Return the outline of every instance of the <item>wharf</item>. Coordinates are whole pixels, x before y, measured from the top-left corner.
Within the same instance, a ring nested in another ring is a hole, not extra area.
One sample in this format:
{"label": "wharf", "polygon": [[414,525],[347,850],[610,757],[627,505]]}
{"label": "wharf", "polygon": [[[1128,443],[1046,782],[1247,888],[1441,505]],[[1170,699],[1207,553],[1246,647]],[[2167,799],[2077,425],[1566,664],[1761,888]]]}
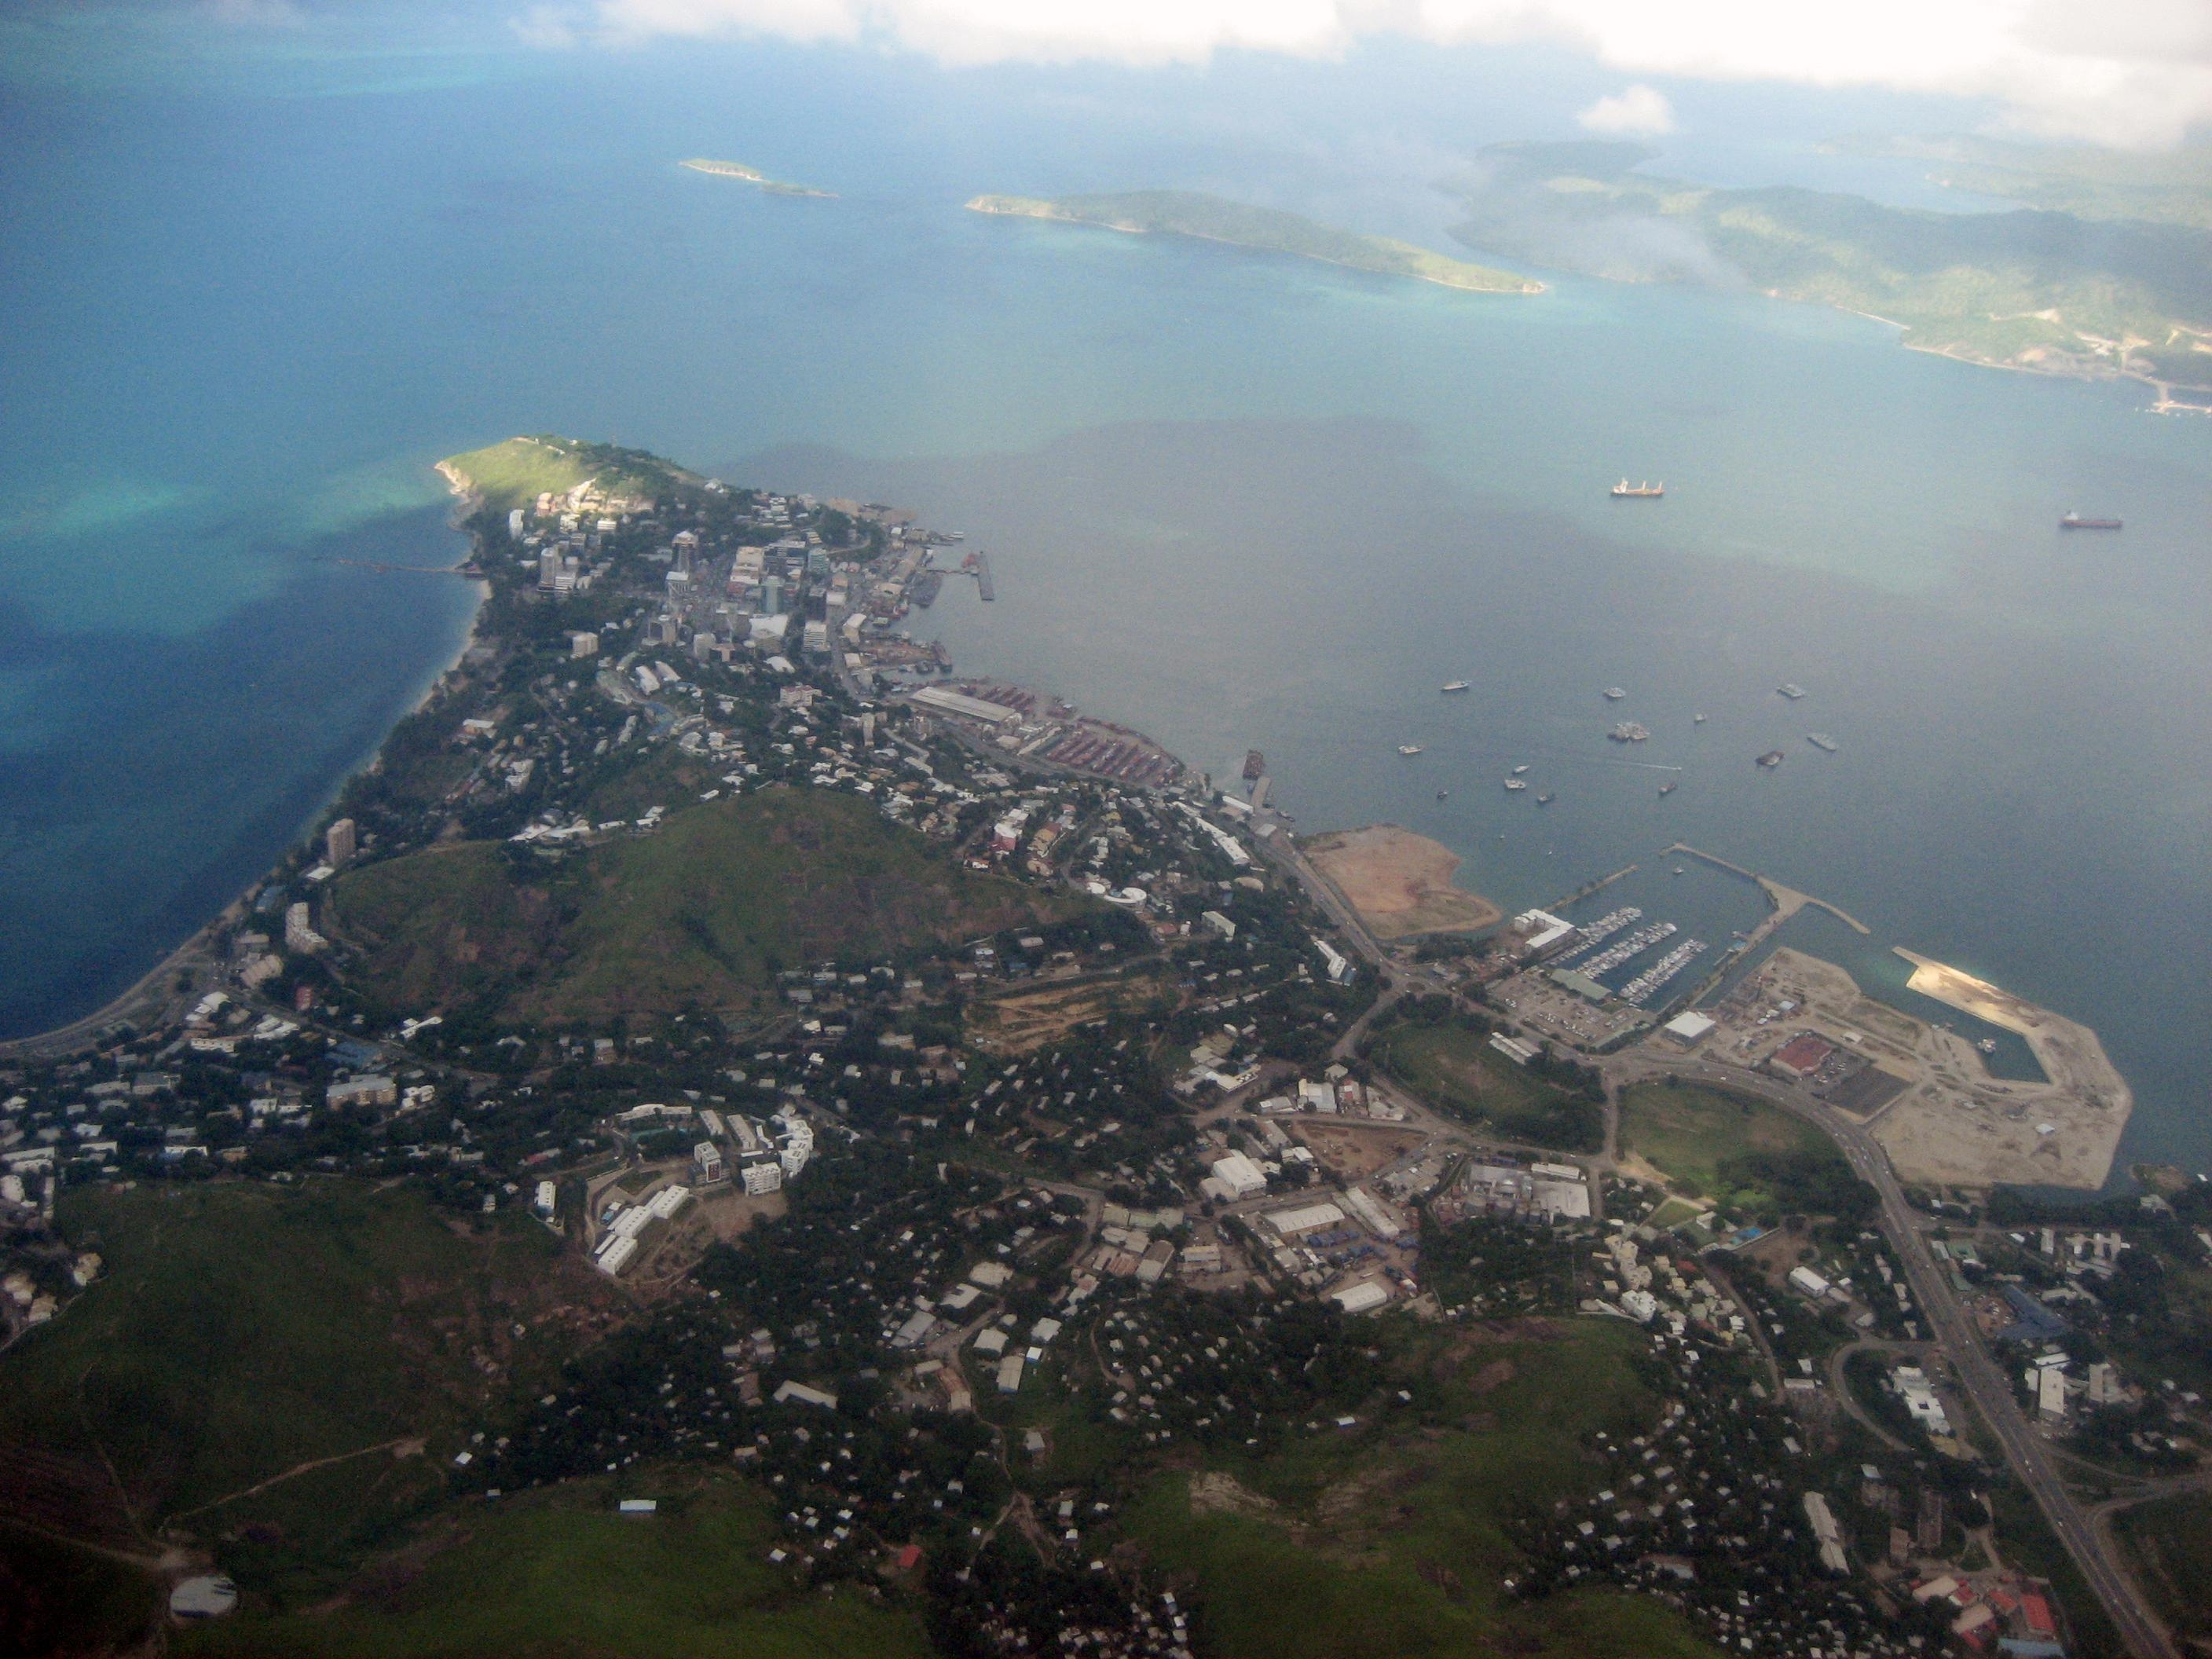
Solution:
{"label": "wharf", "polygon": [[995,597],[991,569],[987,554],[978,551],[971,556],[980,599],[986,602],[994,601]]}

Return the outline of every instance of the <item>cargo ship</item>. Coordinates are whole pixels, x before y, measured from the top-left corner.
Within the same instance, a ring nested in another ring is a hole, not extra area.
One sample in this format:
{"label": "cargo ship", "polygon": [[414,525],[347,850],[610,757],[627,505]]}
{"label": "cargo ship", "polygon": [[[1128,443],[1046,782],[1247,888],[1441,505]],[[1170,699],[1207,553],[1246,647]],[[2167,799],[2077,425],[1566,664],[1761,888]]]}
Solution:
{"label": "cargo ship", "polygon": [[1624,476],[1610,492],[1614,499],[1656,499],[1664,495],[1663,481],[1656,484],[1645,481],[1632,487]]}
{"label": "cargo ship", "polygon": [[1444,694],[1455,694],[1468,692],[1470,689],[1470,683],[1463,679],[1455,679],[1441,685],[1440,691]]}
{"label": "cargo ship", "polygon": [[1816,748],[1829,753],[1838,752],[1839,746],[1834,739],[1825,733],[1814,732],[1808,734],[1807,740]]}
{"label": "cargo ship", "polygon": [[908,592],[915,604],[924,609],[929,608],[939,593],[943,580],[942,574],[936,570],[925,568],[915,579]]}
{"label": "cargo ship", "polygon": [[1779,766],[1784,758],[1784,751],[1778,750],[1772,750],[1757,757],[1756,764],[1762,769],[1771,769]]}
{"label": "cargo ship", "polygon": [[2123,528],[2123,521],[2115,518],[2096,518],[2084,517],[2076,513],[2069,511],[2062,517],[2058,524],[2063,530],[2087,530],[2118,531]]}
{"label": "cargo ship", "polygon": [[1242,776],[1247,781],[1255,781],[1265,773],[1265,762],[1263,753],[1255,749],[1248,750],[1243,765]]}

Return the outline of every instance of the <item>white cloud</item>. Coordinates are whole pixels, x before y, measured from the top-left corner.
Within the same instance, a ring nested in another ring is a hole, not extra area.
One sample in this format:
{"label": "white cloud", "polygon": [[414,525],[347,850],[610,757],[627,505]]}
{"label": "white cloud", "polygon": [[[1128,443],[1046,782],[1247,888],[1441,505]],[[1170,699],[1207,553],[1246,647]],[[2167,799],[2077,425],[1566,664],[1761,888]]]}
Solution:
{"label": "white cloud", "polygon": [[881,44],[961,64],[1004,62],[1201,63],[1217,51],[1243,49],[1318,58],[1343,52],[1363,37],[1390,34],[1445,44],[1557,43],[1628,75],[1726,82],[1770,81],[1833,88],[1872,88],[1993,100],[2008,125],[2029,132],[2146,147],[2177,143],[2192,125],[2212,124],[2212,7],[2201,0],[570,0],[571,12],[539,4],[526,30],[551,40],[562,27],[599,40],[731,34]]}
{"label": "white cloud", "polygon": [[1619,94],[1603,96],[1579,113],[1577,120],[1586,130],[1606,135],[1661,136],[1674,131],[1676,124],[1672,106],[1664,95],[1649,86],[1638,82]]}

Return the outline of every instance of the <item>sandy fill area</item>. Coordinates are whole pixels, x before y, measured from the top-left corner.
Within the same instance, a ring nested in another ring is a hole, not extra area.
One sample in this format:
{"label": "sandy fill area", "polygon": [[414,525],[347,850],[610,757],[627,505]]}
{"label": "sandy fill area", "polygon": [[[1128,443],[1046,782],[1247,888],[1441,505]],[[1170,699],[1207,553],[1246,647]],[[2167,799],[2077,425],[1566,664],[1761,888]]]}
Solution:
{"label": "sandy fill area", "polygon": [[1394,940],[1430,933],[1473,931],[1497,925],[1503,913],[1488,900],[1455,886],[1452,879],[1462,860],[1443,844],[1395,826],[1384,824],[1318,836],[1304,846],[1306,857],[1340,890],[1379,939]]}

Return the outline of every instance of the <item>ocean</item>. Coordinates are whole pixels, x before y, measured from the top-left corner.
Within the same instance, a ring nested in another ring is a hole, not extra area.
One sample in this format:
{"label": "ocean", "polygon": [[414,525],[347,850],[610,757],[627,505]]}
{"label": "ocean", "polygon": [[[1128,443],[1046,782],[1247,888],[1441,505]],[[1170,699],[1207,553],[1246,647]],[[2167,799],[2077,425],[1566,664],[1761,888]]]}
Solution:
{"label": "ocean", "polygon": [[[2212,425],[2149,416],[2142,389],[2003,374],[1902,350],[1883,325],[1750,295],[1557,280],[1540,299],[1473,296],[1273,258],[963,213],[966,197],[1176,183],[1239,193],[1444,245],[1437,159],[1544,118],[1534,93],[1363,147],[1352,100],[1314,105],[1315,153],[1288,144],[1280,85],[1248,67],[1194,122],[1174,77],[943,76],[902,60],[768,50],[549,61],[466,53],[413,67],[234,64],[188,88],[161,76],[20,87],[0,106],[0,1032],[41,1030],[113,995],[266,866],[459,649],[471,616],[466,583],[386,567],[458,561],[434,459],[517,431],[562,431],[645,446],[744,482],[899,501],[992,551],[997,603],[957,582],[924,617],[967,671],[1031,681],[1145,729],[1222,779],[1257,746],[1302,829],[1395,820],[1452,845],[1468,884],[1515,908],[1638,864],[1594,903],[1636,902],[1720,949],[1762,908],[1743,884],[1662,854],[1679,839],[1835,902],[1873,933],[1806,916],[1783,933],[1911,1006],[1896,945],[1959,964],[2097,1027],[2139,1098],[2123,1158],[2212,1163],[2209,743]],[[781,199],[675,166],[703,154],[837,191],[836,201]],[[1694,147],[1714,177],[1784,163],[1705,137]],[[2059,532],[2067,508],[2125,516],[2120,537]],[[1620,475],[1666,480],[1662,502],[1610,501]],[[1553,805],[1501,787],[1518,764]],[[1623,718],[1652,732],[1632,747],[1604,737]]]}

